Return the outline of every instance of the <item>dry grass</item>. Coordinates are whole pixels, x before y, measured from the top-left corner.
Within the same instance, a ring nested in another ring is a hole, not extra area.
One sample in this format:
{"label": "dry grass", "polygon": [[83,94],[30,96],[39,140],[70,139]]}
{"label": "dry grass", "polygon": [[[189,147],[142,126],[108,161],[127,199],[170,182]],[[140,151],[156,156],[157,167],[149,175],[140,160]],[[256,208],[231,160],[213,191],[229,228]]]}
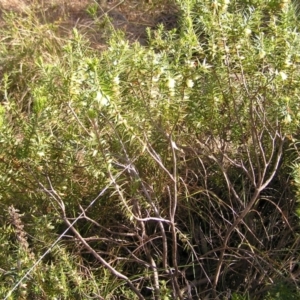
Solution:
{"label": "dry grass", "polygon": [[[145,45],[147,40],[146,31],[147,27],[153,28],[159,23],[164,23],[166,29],[170,29],[176,26],[178,11],[175,4],[175,0],[160,1],[162,0],[150,1],[127,0],[119,1],[115,0],[111,1],[79,0],[44,0],[40,1],[18,0],[0,0],[0,7],[2,11],[12,11],[16,13],[28,14],[32,11],[36,11],[42,22],[57,24],[63,36],[67,36],[72,33],[72,29],[75,27],[89,39],[93,48],[100,49],[105,48],[107,39],[110,35],[111,29],[124,31],[127,37],[130,42],[138,41]],[[97,12],[94,17],[86,10],[93,5],[97,7]],[[113,27],[107,26],[109,22]]]}

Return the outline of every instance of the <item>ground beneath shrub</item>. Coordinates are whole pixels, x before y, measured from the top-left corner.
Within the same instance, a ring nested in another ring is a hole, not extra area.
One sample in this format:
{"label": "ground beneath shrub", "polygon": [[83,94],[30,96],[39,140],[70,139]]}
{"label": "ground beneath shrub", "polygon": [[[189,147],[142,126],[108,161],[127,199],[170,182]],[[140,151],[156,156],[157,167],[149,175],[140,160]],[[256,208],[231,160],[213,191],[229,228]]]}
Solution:
{"label": "ground beneath shrub", "polygon": [[178,26],[178,10],[174,0],[110,0],[38,0],[34,1],[26,0],[0,0],[1,17],[4,11],[11,11],[25,15],[34,10],[43,22],[56,24],[59,28],[59,32],[65,36],[70,35],[74,26],[89,39],[93,48],[102,49],[106,47],[106,43],[113,30],[120,30],[124,31],[127,38],[130,42],[138,41],[143,45],[147,44],[146,27],[155,28],[159,23],[163,23],[167,31]]}

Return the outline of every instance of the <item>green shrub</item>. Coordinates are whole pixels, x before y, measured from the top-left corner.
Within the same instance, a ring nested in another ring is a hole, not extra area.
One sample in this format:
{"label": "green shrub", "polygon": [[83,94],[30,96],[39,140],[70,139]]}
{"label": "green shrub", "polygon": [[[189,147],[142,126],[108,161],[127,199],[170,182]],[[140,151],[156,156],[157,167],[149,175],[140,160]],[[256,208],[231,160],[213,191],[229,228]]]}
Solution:
{"label": "green shrub", "polygon": [[[149,45],[143,48],[139,43],[129,44],[120,32],[111,36],[108,49],[101,53],[89,48],[86,40],[74,29],[71,39],[60,39],[52,25],[39,23],[34,17],[6,16],[6,24],[1,31],[0,62],[2,77],[0,93],[3,99],[0,108],[0,199],[4,209],[14,206],[24,213],[20,229],[7,215],[3,216],[0,238],[3,242],[0,257],[3,284],[0,291],[4,297],[13,289],[13,298],[52,299],[84,299],[97,296],[101,299],[144,299],[225,298],[234,295],[235,299],[282,296],[285,288],[273,293],[272,282],[291,282],[296,292],[297,284],[299,222],[295,214],[298,188],[297,142],[299,119],[299,23],[292,5],[282,1],[182,1],[177,2],[183,14],[179,30],[166,31],[162,26],[156,31],[148,30]],[[21,234],[29,242],[25,249],[18,238]],[[292,165],[295,173],[294,182],[290,179]],[[31,274],[22,278],[28,270]]]}

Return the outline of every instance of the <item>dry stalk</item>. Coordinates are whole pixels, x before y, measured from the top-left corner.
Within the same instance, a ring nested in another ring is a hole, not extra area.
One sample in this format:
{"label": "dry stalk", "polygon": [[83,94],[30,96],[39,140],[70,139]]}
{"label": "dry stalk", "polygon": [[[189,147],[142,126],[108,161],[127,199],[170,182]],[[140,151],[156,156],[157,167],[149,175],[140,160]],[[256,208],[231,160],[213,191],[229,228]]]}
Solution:
{"label": "dry stalk", "polygon": [[132,290],[137,296],[140,300],[145,300],[145,299],[129,278],[118,271],[113,267],[94,250],[74,227],[74,224],[71,223],[66,215],[65,207],[64,203],[62,199],[53,187],[50,179],[48,176],[48,181],[50,188],[51,189],[47,189],[40,181],[39,184],[45,193],[49,195],[59,206],[61,210],[62,217],[67,226],[72,230],[77,239],[81,242],[85,249],[89,252],[104,266],[115,276],[118,278],[122,279],[127,282],[127,283]]}

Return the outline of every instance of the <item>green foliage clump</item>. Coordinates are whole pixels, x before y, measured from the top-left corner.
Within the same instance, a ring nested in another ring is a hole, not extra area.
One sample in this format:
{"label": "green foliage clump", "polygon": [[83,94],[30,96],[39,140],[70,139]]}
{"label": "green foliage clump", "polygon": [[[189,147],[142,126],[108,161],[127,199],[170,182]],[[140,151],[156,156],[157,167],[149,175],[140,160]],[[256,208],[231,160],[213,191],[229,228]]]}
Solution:
{"label": "green foliage clump", "polygon": [[[90,47],[75,27],[69,40],[60,38],[54,25],[44,24],[32,15],[26,17],[7,15],[0,35],[3,42],[0,46],[1,94],[0,113],[0,198],[2,207],[9,212],[1,218],[0,242],[1,296],[13,299],[122,299],[177,299],[228,298],[231,294],[234,299],[281,299],[290,285],[293,298],[298,289],[299,223],[297,216],[298,165],[299,95],[300,64],[299,47],[299,22],[293,5],[285,1],[203,1],[183,0],[178,2],[182,17],[179,29],[167,31],[161,26],[155,31],[148,30],[149,43],[146,48],[137,43],[129,44],[120,33],[114,33],[109,42],[108,49],[100,53]],[[277,291],[273,289],[274,282],[285,282]],[[292,165],[294,172],[294,182],[290,179]]]}
{"label": "green foliage clump", "polygon": [[295,289],[295,286],[289,284],[279,283],[280,284],[275,284],[268,293],[265,299],[268,300],[274,299],[278,300],[282,299],[299,299],[300,295],[299,290]]}

